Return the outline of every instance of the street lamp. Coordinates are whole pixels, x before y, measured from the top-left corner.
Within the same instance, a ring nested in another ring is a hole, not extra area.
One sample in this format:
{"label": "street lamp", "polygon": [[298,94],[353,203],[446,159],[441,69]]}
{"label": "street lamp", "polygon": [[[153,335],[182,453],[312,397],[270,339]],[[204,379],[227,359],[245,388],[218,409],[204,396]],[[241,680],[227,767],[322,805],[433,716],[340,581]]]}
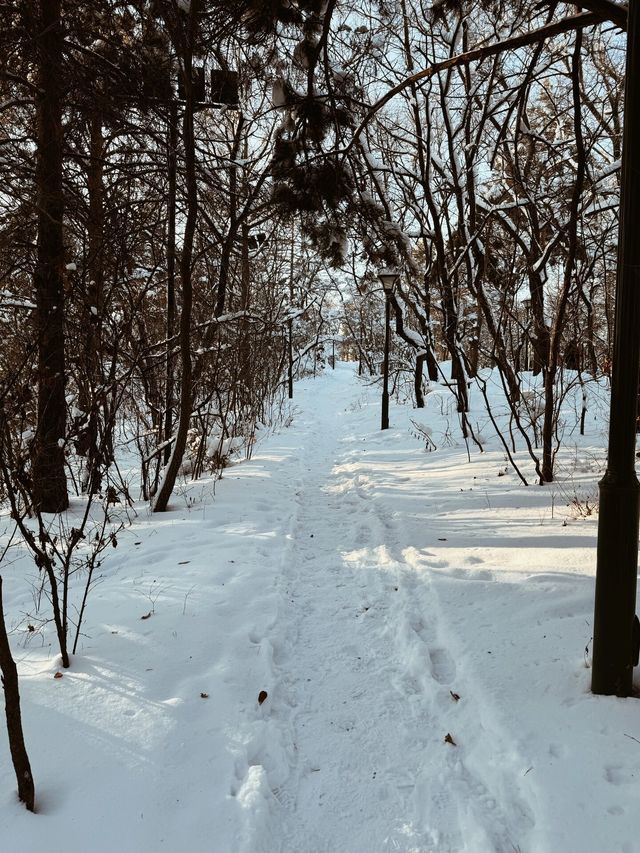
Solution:
{"label": "street lamp", "polygon": [[377,274],[384,290],[385,296],[385,341],[384,350],[383,373],[382,412],[381,413],[381,430],[389,429],[389,393],[388,389],[389,367],[390,311],[390,299],[393,294],[396,285],[399,279],[399,274],[397,270],[389,269],[384,269]]}
{"label": "street lamp", "polygon": [[637,622],[635,618],[640,510],[640,486],[635,472],[638,380],[640,369],[640,340],[637,333],[640,320],[640,243],[637,236],[637,224],[640,213],[640,171],[638,167],[638,151],[640,147],[640,4],[633,2],[629,4],[627,47],[624,129],[623,133],[619,237],[616,291],[616,310],[607,471],[599,485],[600,490],[592,674],[592,693],[608,695],[630,696],[633,686],[633,668],[637,661]]}

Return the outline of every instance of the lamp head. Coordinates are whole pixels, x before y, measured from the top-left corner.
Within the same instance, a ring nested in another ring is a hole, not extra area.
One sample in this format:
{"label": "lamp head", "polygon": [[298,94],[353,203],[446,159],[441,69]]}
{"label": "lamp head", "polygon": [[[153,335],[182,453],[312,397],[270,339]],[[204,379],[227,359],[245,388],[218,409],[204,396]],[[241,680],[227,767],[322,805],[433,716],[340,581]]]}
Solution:
{"label": "lamp head", "polygon": [[384,269],[378,272],[378,276],[386,295],[392,295],[399,278],[399,272],[395,269]]}

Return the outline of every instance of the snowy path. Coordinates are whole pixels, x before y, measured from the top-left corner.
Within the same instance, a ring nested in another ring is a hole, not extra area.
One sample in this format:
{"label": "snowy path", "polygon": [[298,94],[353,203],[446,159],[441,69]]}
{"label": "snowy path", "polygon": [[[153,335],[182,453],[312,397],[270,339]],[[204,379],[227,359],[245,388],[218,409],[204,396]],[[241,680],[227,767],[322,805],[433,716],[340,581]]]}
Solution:
{"label": "snowy path", "polygon": [[[275,682],[280,684],[271,712],[280,727],[290,763],[289,776],[272,787],[273,824],[267,842],[258,826],[246,849],[288,853],[351,853],[480,851],[508,853],[518,849],[532,822],[524,801],[517,796],[507,770],[491,773],[495,793],[464,761],[464,746],[445,744],[445,737],[464,717],[466,737],[488,738],[477,709],[470,709],[468,695],[456,702],[451,692],[464,692],[464,685],[456,681],[456,661],[440,640],[437,611],[432,602],[425,565],[419,574],[403,555],[420,559],[379,501],[371,498],[354,467],[363,450],[348,429],[348,411],[353,399],[353,381],[346,372],[314,391],[314,410],[306,410],[296,425],[301,443],[289,539],[281,564],[279,612],[271,633]],[[264,755],[254,754],[254,764],[271,762],[267,742]]]}
{"label": "snowy path", "polygon": [[[636,700],[594,697],[588,692],[596,518],[575,515],[572,495],[592,493],[598,473],[597,444],[563,454],[564,480],[547,487],[522,487],[496,442],[470,457],[456,435],[451,392],[434,386],[421,413],[393,404],[389,431],[379,432],[379,390],[362,386],[348,366],[296,384],[292,424],[269,435],[264,429],[251,460],[229,466],[219,483],[209,478],[179,486],[168,513],[150,516],[145,505],[105,558],[99,583],[91,594],[79,652],[62,678],[51,625],[32,633],[34,565],[16,549],[4,571],[5,604],[20,669],[25,731],[36,781],[38,815],[29,815],[16,801],[6,741],[0,735],[0,836],[23,849],[134,853],[200,851],[213,853],[640,853],[637,831],[640,725]],[[415,420],[432,430],[437,452],[426,453]],[[481,400],[472,404],[475,428],[489,432]]]}

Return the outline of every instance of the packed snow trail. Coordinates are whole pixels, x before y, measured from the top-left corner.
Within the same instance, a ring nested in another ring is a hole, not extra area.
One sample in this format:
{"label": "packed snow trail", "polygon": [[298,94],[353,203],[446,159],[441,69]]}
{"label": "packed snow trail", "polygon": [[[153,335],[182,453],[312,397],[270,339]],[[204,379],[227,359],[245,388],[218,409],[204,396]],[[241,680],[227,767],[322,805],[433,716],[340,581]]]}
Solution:
{"label": "packed snow trail", "polygon": [[[281,557],[278,614],[266,636],[253,639],[269,645],[274,685],[261,713],[279,728],[279,749],[274,759],[273,729],[254,745],[246,777],[240,781],[238,796],[248,803],[246,832],[239,847],[243,853],[382,853],[387,851],[505,853],[526,849],[526,836],[533,822],[510,774],[511,760],[489,776],[498,790],[489,790],[480,773],[465,762],[465,746],[444,740],[465,719],[466,740],[491,738],[476,708],[470,709],[470,694],[456,678],[456,662],[440,638],[436,608],[429,598],[428,567],[407,564],[403,552],[419,560],[419,550],[409,547],[388,508],[371,498],[355,469],[362,454],[376,451],[349,431],[349,414],[356,406],[352,370],[340,367],[333,375],[302,390],[296,432],[301,445],[291,499],[294,504],[286,546]],[[269,813],[268,827],[255,817],[255,811]],[[488,752],[495,763],[494,744]]]}
{"label": "packed snow trail", "polygon": [[[359,381],[345,365],[296,384],[292,416],[274,430],[262,429],[251,459],[235,459],[219,481],[211,477],[178,485],[167,513],[152,514],[141,500],[134,519],[104,556],[98,583],[92,591],[77,656],[62,674],[45,601],[33,620],[38,572],[17,544],[3,566],[5,609],[20,670],[25,732],[36,783],[37,816],[27,813],[17,800],[6,738],[0,736],[0,835],[7,846],[83,853],[208,851],[218,853],[640,853],[637,831],[640,724],[636,699],[592,696],[588,685],[597,517],[576,515],[576,500],[592,494],[601,468],[603,416],[590,409],[591,434],[559,455],[559,482],[525,489],[507,464],[478,395],[471,389],[471,417],[486,451],[468,456],[456,427],[455,401],[449,389],[432,384],[421,412],[392,403],[390,430],[379,431],[380,389]],[[137,460],[129,452],[121,466],[135,482]],[[75,499],[67,518],[70,527],[84,503]],[[428,430],[438,451],[425,453],[424,436]],[[0,545],[13,529],[5,516]],[[525,454],[519,454],[528,476],[535,476]],[[495,379],[496,412],[503,392]]]}

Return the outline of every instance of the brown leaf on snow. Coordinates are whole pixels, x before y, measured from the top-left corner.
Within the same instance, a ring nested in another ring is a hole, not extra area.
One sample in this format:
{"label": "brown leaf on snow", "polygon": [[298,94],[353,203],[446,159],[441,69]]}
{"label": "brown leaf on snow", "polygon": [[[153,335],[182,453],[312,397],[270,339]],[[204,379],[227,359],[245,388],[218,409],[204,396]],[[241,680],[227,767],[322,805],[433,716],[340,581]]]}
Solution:
{"label": "brown leaf on snow", "polygon": [[146,615],[140,616],[141,620],[145,620],[150,618],[152,614],[151,610],[150,612],[149,611]]}
{"label": "brown leaf on snow", "polygon": [[205,699],[209,698],[209,694],[205,692],[201,692],[200,695],[201,698]]}
{"label": "brown leaf on snow", "polygon": [[454,701],[458,702],[460,699],[461,698],[459,694],[455,693],[455,692],[450,690],[450,694]]}
{"label": "brown leaf on snow", "polygon": [[450,733],[447,733],[444,739],[444,742],[454,746],[457,746],[457,744]]}
{"label": "brown leaf on snow", "polygon": [[53,677],[56,679],[59,679],[63,677],[63,673],[59,671],[57,671],[54,675]]}
{"label": "brown leaf on snow", "polygon": [[258,702],[261,706],[267,698],[269,696],[268,695],[266,691],[262,690],[259,694],[258,698]]}

